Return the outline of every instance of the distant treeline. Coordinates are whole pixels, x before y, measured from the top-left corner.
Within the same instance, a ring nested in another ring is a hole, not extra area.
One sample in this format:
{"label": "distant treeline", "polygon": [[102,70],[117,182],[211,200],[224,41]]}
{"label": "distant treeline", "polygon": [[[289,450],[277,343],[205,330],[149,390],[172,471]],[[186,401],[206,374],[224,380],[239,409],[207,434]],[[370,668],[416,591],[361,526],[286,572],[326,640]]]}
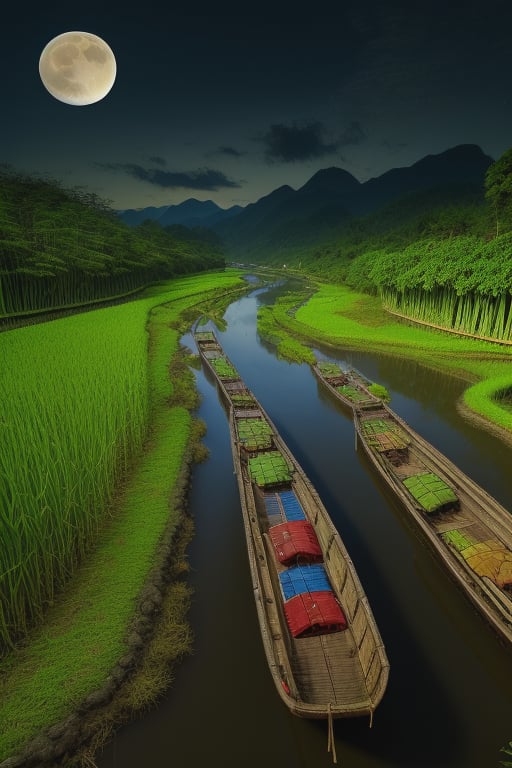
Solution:
{"label": "distant treeline", "polygon": [[296,250],[292,253],[277,249],[267,261],[276,264],[282,263],[365,292],[381,296],[385,307],[416,319],[472,334],[504,340],[512,339],[512,148],[488,169],[481,195],[450,189],[439,189],[408,196],[364,217],[353,217],[342,224],[334,237]]}
{"label": "distant treeline", "polygon": [[416,319],[466,333],[503,340],[512,339],[512,231],[487,242],[474,235],[461,235],[444,239],[425,238],[414,242],[401,250],[378,250],[368,251],[353,261],[346,271],[346,282],[352,286],[379,293],[386,308]]}
{"label": "distant treeline", "polygon": [[79,190],[64,190],[58,182],[20,175],[4,167],[0,172],[0,316],[13,315],[82,304],[123,295],[156,281],[225,266],[222,242],[212,231],[199,228],[189,229],[178,225],[162,228],[153,222],[146,222],[135,228],[128,227],[107,204],[94,194]]}

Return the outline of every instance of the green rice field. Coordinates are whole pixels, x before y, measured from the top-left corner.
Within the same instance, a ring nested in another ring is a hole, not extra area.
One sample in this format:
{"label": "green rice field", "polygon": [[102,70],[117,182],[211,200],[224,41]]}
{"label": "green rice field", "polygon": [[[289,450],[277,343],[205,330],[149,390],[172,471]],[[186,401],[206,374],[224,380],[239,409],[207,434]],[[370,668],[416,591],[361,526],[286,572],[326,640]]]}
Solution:
{"label": "green rice field", "polygon": [[0,452],[0,507],[2,511],[2,540],[9,542],[0,551],[1,595],[0,637],[5,647],[21,636],[35,619],[41,618],[46,605],[62,587],[90,547],[117,482],[141,447],[148,425],[149,395],[145,322],[148,312],[146,302],[131,302],[124,305],[5,332],[0,336],[3,364],[0,376],[2,411],[2,448]]}
{"label": "green rice field", "polygon": [[[5,760],[45,726],[65,716],[83,697],[100,686],[125,650],[125,633],[139,593],[155,563],[155,552],[164,531],[177,527],[180,513],[170,503],[191,434],[192,417],[188,408],[173,400],[178,393],[169,376],[169,361],[178,349],[179,334],[175,324],[184,310],[222,291],[240,290],[239,271],[184,278],[154,289],[138,301],[0,333],[0,391],[2,440],[0,454],[0,595],[1,599],[0,634],[1,648],[0,761]],[[21,637],[24,643],[12,648]]]}

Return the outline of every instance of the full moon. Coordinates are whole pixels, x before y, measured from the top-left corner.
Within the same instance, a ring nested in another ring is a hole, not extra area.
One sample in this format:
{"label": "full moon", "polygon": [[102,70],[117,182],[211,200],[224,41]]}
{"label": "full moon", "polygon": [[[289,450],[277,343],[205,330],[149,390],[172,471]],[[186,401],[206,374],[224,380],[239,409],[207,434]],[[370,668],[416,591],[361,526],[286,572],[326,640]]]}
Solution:
{"label": "full moon", "polygon": [[53,97],[67,104],[78,106],[88,105],[103,99],[112,88],[116,75],[116,60],[111,49],[103,39],[91,33],[79,31],[71,31],[59,35],[51,40],[42,51],[39,62],[39,73],[44,86]]}

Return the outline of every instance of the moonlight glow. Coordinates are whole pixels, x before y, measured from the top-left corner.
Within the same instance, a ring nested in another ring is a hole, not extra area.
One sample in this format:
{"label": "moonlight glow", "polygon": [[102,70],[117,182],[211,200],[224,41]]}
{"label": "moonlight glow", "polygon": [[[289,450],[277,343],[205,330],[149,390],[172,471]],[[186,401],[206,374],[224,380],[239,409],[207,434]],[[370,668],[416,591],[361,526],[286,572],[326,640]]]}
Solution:
{"label": "moonlight glow", "polygon": [[51,95],[65,103],[79,106],[92,104],[104,98],[112,88],[116,75],[116,62],[113,52],[104,40],[97,36],[87,32],[74,31],[64,33],[52,39],[42,51],[39,62],[39,71],[42,82]]}

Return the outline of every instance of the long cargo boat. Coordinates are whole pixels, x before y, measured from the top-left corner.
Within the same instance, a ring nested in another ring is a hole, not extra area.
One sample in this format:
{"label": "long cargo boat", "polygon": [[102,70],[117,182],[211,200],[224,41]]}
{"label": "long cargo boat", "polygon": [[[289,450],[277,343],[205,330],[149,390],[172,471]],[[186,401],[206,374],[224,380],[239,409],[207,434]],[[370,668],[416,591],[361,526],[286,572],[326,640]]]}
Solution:
{"label": "long cargo boat", "polygon": [[368,387],[373,383],[367,379],[358,371],[353,368],[344,371],[337,363],[321,360],[317,360],[312,367],[314,373],[319,380],[329,391],[332,395],[351,411],[355,408],[379,406],[382,400],[371,392]]}
{"label": "long cargo boat", "polygon": [[[417,524],[454,579],[481,614],[507,644],[512,642],[512,514],[438,450],[415,431],[384,402],[367,391],[369,382],[356,372],[344,371],[334,363],[318,362],[313,367],[313,371],[335,397],[351,408],[356,432],[356,438],[379,473]],[[352,394],[351,387],[358,391],[356,395]]]}
{"label": "long cargo boat", "polygon": [[374,712],[386,690],[389,673],[389,663],[381,636],[356,570],[343,542],[318,494],[282,439],[271,419],[242,380],[211,331],[195,331],[194,337],[203,364],[214,378],[228,414],[234,466],[238,482],[251,575],[260,629],[267,661],[278,695],[292,713],[302,718],[327,719],[332,730],[332,719],[369,715],[371,724]]}

